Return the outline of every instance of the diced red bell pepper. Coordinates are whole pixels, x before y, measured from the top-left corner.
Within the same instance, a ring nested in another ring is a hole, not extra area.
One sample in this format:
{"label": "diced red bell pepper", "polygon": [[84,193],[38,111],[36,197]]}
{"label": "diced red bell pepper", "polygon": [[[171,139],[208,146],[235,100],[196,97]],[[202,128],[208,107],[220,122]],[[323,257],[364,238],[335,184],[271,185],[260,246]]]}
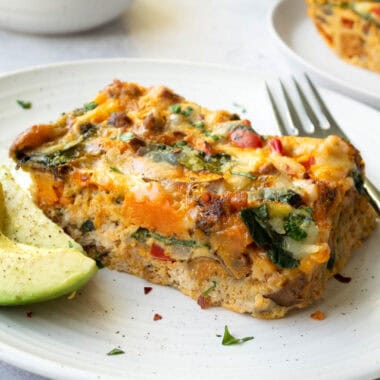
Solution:
{"label": "diced red bell pepper", "polygon": [[371,13],[372,13],[380,17],[380,6],[379,6],[372,8]]}
{"label": "diced red bell pepper", "polygon": [[305,168],[305,169],[309,170],[311,166],[315,164],[316,162],[315,157],[312,156],[310,157],[305,161],[302,161],[301,163]]}
{"label": "diced red bell pepper", "polygon": [[260,136],[252,131],[243,128],[239,128],[234,131],[230,134],[230,140],[233,145],[242,148],[261,148],[263,144],[262,145],[262,140]]}
{"label": "diced red bell pepper", "polygon": [[154,243],[153,243],[151,247],[150,254],[155,258],[159,260],[166,261],[174,261],[173,259],[166,255],[164,249],[160,246]]}

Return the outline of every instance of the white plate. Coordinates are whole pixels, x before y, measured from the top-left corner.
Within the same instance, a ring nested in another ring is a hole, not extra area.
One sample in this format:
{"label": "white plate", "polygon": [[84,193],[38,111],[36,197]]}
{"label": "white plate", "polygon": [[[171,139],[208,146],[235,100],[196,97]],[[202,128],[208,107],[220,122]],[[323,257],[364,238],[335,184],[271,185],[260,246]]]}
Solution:
{"label": "white plate", "polygon": [[313,23],[307,16],[306,3],[302,0],[281,0],[275,5],[270,13],[270,28],[278,45],[292,63],[296,63],[299,68],[305,71],[311,72],[316,79],[323,84],[333,89],[340,91],[380,109],[380,74],[375,73],[349,64],[339,58],[326,44],[322,38],[318,33]]}
{"label": "white plate", "polygon": [[[13,364],[46,376],[63,379],[104,379],[108,378],[149,379],[225,379],[268,378],[299,379],[326,378],[343,379],[374,378],[380,375],[380,300],[379,295],[380,277],[379,230],[365,243],[343,273],[354,278],[350,284],[342,284],[333,279],[329,282],[325,301],[307,310],[294,313],[281,320],[259,320],[219,308],[203,310],[192,300],[173,289],[154,285],[151,293],[144,296],[143,287],[149,283],[132,276],[103,269],[80,293],[74,300],[63,299],[32,306],[0,309],[0,358]],[[80,106],[115,77],[144,84],[167,84],[185,96],[210,107],[234,109],[233,102],[244,104],[258,131],[265,133],[275,133],[273,118],[264,90],[263,78],[259,75],[215,66],[134,60],[103,60],[44,67],[0,77],[0,146],[6,147],[16,134],[35,122],[48,122],[64,111]],[[339,122],[346,126],[347,132],[363,150],[364,157],[369,161],[369,175],[379,186],[380,176],[376,166],[380,136],[370,129],[380,125],[380,114],[365,106],[330,92],[322,91]],[[237,337],[252,335],[256,338],[240,346],[222,346],[220,337],[226,324]],[[323,321],[315,321],[308,316],[317,309],[323,310],[328,317]],[[23,110],[16,103],[16,99],[33,101],[32,110]],[[118,345],[125,351],[125,355],[107,357],[107,352]],[[163,316],[162,320],[154,322],[152,318],[156,312]],[[33,311],[32,319],[26,316],[27,311]]]}

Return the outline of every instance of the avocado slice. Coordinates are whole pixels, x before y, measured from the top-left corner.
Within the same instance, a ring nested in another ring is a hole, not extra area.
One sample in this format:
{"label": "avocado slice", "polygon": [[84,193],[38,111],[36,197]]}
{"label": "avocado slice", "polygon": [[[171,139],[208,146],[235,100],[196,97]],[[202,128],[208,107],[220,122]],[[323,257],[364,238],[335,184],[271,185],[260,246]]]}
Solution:
{"label": "avocado slice", "polygon": [[29,195],[18,185],[8,169],[5,165],[0,165],[0,180],[3,190],[3,203],[0,199],[0,229],[4,235],[11,239],[21,243],[28,244],[38,247],[53,248],[59,248],[72,247],[77,249],[83,251],[82,247],[66,234],[61,228],[46,217],[42,210],[37,207]]}
{"label": "avocado slice", "polygon": [[85,256],[82,252],[75,249],[63,248],[42,248],[15,242],[9,239],[4,235],[0,233],[0,305],[18,305],[44,301],[56,298],[73,292],[85,284],[97,271],[96,263],[91,259]]}
{"label": "avocado slice", "polygon": [[32,200],[17,184],[6,167],[0,166],[0,227],[2,231],[0,235],[0,305],[19,305],[50,300],[71,293],[84,285],[98,270],[95,261],[85,255],[81,246],[65,234],[63,230],[48,219]]}

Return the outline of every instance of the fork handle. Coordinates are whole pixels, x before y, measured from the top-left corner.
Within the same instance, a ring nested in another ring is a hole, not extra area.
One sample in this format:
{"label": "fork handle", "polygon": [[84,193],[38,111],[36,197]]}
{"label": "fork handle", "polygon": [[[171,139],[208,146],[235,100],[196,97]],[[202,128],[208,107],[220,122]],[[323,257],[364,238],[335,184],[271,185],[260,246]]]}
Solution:
{"label": "fork handle", "polygon": [[364,187],[369,197],[370,202],[374,208],[378,215],[380,215],[380,193],[379,191],[371,181],[367,178],[365,178],[364,183]]}

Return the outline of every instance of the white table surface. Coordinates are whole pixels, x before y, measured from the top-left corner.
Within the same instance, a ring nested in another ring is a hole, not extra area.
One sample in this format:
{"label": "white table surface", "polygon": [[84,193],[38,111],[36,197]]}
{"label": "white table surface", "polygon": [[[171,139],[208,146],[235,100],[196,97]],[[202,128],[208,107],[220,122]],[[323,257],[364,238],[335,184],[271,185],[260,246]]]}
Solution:
{"label": "white table surface", "polygon": [[[286,75],[290,69],[272,42],[266,25],[268,9],[278,0],[133,0],[132,5],[123,17],[100,28],[86,33],[62,36],[36,36],[16,33],[0,30],[0,73],[55,62],[104,57],[134,57],[176,59],[224,64],[256,70],[276,72],[280,75]],[[35,380],[43,378],[0,362],[0,379]]]}

